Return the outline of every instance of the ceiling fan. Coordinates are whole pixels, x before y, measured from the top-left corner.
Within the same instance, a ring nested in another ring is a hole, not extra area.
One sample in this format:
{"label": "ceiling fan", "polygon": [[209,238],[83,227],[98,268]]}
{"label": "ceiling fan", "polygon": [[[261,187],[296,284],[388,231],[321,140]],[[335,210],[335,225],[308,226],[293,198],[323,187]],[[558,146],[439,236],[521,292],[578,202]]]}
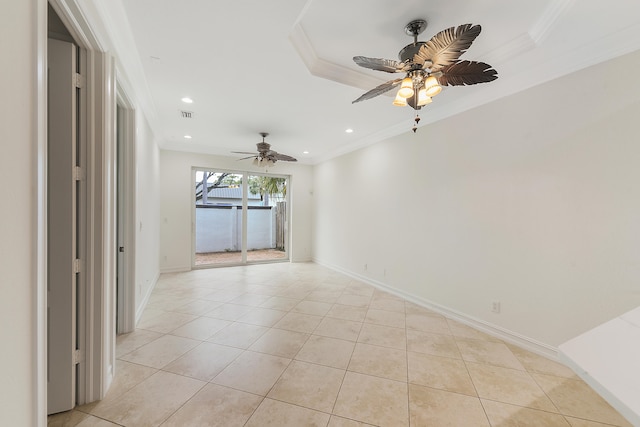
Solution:
{"label": "ceiling fan", "polygon": [[251,158],[254,158],[253,164],[257,166],[270,166],[274,164],[279,160],[284,161],[297,162],[296,158],[283,154],[282,154],[270,149],[271,145],[265,142],[265,139],[269,134],[265,132],[259,132],[262,137],[262,142],[257,143],[257,153],[245,152],[233,152],[231,153],[244,154],[249,154],[251,155],[237,160],[243,160]]}
{"label": "ceiling fan", "polygon": [[[412,20],[405,27],[405,33],[414,38],[414,42],[401,49],[398,55],[399,61],[386,59],[355,56],[353,59],[356,64],[362,67],[389,73],[406,73],[405,77],[388,81],[370,90],[351,103],[355,103],[373,98],[386,92],[399,85],[399,89],[393,104],[397,106],[410,106],[417,111],[432,101],[432,97],[440,93],[442,86],[459,86],[490,82],[498,78],[496,70],[484,62],[462,60],[458,59],[471,45],[481,31],[481,25],[466,24],[449,28],[438,33],[426,42],[418,42],[417,37],[426,29],[427,23],[424,19]],[[415,132],[420,119],[416,112],[415,126],[411,129]]]}

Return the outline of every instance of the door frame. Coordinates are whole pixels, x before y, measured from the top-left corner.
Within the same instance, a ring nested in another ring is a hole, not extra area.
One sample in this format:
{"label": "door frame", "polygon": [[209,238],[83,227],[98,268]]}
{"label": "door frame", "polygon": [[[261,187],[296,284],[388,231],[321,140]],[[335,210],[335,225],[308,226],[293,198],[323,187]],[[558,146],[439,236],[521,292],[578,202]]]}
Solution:
{"label": "door frame", "polygon": [[87,326],[79,339],[85,343],[78,367],[78,405],[103,398],[115,374],[115,254],[116,247],[115,176],[115,130],[116,92],[114,59],[104,51],[77,0],[33,0],[35,5],[37,33],[35,52],[38,66],[34,76],[37,87],[37,129],[35,161],[37,172],[37,214],[34,222],[37,234],[35,310],[36,316],[35,332],[36,348],[35,360],[36,422],[38,426],[45,426],[47,421],[47,323],[46,318],[47,296],[47,176],[47,94],[46,70],[47,66],[47,6],[51,5],[80,47],[86,50],[87,65],[85,81],[87,101],[86,110],[87,165],[84,174],[87,192],[86,237],[85,245],[87,256],[83,266],[87,283],[82,300],[78,302],[81,308],[78,322],[82,322]]}
{"label": "door frame", "polygon": [[122,144],[118,144],[118,149],[124,148],[123,157],[118,156],[118,164],[122,158],[124,163],[117,166],[122,169],[124,183],[118,191],[122,190],[124,194],[120,196],[125,205],[124,209],[118,213],[118,219],[121,223],[123,234],[123,241],[124,251],[122,259],[123,265],[123,277],[118,279],[117,324],[117,334],[132,332],[135,328],[136,313],[135,294],[136,226],[136,203],[135,190],[137,186],[135,165],[136,161],[135,136],[136,128],[136,112],[126,90],[116,77],[116,89],[117,105],[122,113],[122,120],[117,131]]}

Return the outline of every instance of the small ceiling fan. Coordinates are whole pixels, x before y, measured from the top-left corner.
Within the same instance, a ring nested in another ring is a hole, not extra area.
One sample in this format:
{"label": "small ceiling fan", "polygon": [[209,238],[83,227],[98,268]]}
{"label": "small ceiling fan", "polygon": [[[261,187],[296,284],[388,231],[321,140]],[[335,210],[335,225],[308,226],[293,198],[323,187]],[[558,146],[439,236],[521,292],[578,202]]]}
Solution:
{"label": "small ceiling fan", "polygon": [[257,153],[245,152],[233,152],[231,153],[244,154],[249,154],[251,155],[237,160],[243,160],[252,158],[254,159],[253,164],[257,166],[270,166],[274,164],[278,161],[284,161],[297,162],[296,158],[283,154],[282,154],[270,149],[271,145],[265,142],[265,139],[269,134],[265,132],[259,132],[262,137],[262,142],[257,143]]}
{"label": "small ceiling fan", "polygon": [[[440,93],[442,86],[458,86],[490,82],[498,78],[496,70],[484,62],[462,60],[458,59],[471,45],[481,31],[481,25],[466,24],[449,28],[438,33],[426,42],[418,42],[417,38],[426,28],[427,24],[426,20],[418,19],[411,22],[405,26],[405,33],[414,38],[414,42],[406,46],[398,53],[399,61],[359,56],[353,58],[354,62],[361,67],[389,73],[406,73],[405,77],[388,81],[370,90],[351,103],[355,103],[370,99],[386,92],[399,85],[399,89],[393,104],[397,106],[411,106],[415,111],[432,102],[432,97]],[[415,132],[420,118],[416,115],[415,124],[412,130]]]}

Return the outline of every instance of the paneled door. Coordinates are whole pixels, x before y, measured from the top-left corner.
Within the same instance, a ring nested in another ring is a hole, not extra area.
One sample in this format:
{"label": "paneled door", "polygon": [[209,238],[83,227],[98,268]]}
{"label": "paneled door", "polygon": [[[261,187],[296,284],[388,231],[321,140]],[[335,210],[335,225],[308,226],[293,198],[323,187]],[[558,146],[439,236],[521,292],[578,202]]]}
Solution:
{"label": "paneled door", "polygon": [[79,268],[77,215],[79,179],[77,164],[77,86],[76,63],[77,47],[70,42],[48,39],[48,163],[47,167],[48,195],[47,271],[48,291],[47,297],[48,379],[47,393],[49,414],[65,411],[73,408],[76,402],[77,296],[77,287]]}

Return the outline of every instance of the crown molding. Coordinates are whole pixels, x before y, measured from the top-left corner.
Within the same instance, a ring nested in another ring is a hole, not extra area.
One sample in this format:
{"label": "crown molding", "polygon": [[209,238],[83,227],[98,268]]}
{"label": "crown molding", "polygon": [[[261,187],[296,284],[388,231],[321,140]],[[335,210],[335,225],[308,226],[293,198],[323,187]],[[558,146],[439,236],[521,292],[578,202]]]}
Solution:
{"label": "crown molding", "polygon": [[331,62],[319,57],[318,56],[314,47],[305,32],[301,24],[297,23],[293,28],[289,36],[289,39],[311,75],[365,90],[368,90],[381,84],[386,81],[372,76]]}
{"label": "crown molding", "polygon": [[[152,129],[158,129],[159,122],[157,112],[145,74],[141,60],[125,10],[121,0],[111,0],[107,2],[99,1],[82,2],[82,6],[77,6],[87,18],[90,28],[94,29],[93,36],[103,52],[108,52],[115,58],[117,74],[117,80],[126,91],[128,97],[134,101],[143,113]],[[78,3],[78,0],[57,0],[69,3]]]}
{"label": "crown molding", "polygon": [[574,0],[555,0],[547,7],[541,16],[529,31],[530,38],[539,46],[542,45],[549,33],[563,15],[573,6]]}

